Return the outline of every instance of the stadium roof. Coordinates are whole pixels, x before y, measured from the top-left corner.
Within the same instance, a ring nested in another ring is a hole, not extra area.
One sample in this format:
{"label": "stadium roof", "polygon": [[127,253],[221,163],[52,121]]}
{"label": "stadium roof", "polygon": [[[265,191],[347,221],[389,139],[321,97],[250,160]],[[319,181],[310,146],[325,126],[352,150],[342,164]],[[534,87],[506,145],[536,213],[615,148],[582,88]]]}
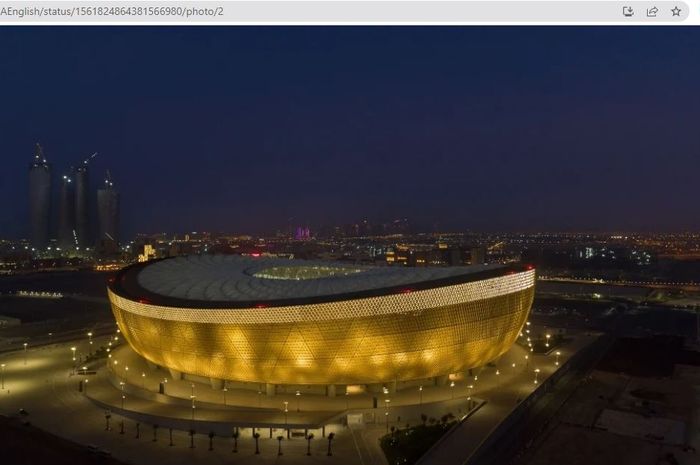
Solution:
{"label": "stadium roof", "polygon": [[161,305],[216,307],[245,307],[263,303],[273,306],[323,302],[388,294],[438,287],[503,275],[509,271],[523,266],[484,265],[472,266],[415,268],[411,267],[381,267],[346,264],[339,262],[296,260],[232,255],[192,255],[142,263],[123,269],[111,286],[112,290],[125,297]]}

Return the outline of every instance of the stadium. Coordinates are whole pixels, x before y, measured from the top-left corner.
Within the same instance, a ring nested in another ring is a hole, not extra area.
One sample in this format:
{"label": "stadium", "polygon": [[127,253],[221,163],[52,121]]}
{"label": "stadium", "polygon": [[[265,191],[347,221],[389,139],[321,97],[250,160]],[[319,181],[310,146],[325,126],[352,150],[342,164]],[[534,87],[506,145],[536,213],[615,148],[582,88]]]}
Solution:
{"label": "stadium", "polygon": [[206,378],[215,386],[231,382],[264,384],[269,395],[280,385],[320,385],[333,395],[336,386],[374,386],[414,380],[439,379],[483,365],[498,358],[512,346],[525,323],[534,297],[535,269],[521,265],[489,265],[423,268],[358,266],[328,262],[225,255],[206,255],[171,258],[135,264],[122,270],[109,281],[108,294],[119,328],[134,351],[152,364],[164,368],[177,377]]}

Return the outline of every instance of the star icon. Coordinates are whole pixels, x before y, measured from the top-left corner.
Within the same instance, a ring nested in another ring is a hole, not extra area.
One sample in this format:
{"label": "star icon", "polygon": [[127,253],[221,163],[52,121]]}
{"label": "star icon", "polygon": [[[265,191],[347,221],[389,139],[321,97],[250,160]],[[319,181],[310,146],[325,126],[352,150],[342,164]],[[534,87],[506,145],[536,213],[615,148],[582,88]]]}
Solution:
{"label": "star icon", "polygon": [[675,6],[674,7],[672,10],[671,8],[672,16],[680,16],[681,11],[682,11],[679,7]]}

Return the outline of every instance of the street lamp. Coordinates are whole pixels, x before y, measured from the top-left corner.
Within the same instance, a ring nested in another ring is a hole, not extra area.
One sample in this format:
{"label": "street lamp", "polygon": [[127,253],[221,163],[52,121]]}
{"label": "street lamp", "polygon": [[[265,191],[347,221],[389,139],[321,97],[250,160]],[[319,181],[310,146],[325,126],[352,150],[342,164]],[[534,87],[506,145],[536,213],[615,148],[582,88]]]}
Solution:
{"label": "street lamp", "polygon": [[223,390],[223,402],[225,406],[226,404],[226,394],[228,390],[227,387],[224,387]]}
{"label": "street lamp", "polygon": [[297,399],[297,412],[300,412],[300,397],[301,395],[299,390],[297,390],[295,395]]}
{"label": "street lamp", "polygon": [[72,354],[73,370],[73,374],[75,374],[75,370],[76,354],[76,347],[71,347]]}
{"label": "street lamp", "polygon": [[124,410],[125,395],[124,391],[125,387],[125,382],[121,381],[120,380],[121,393],[122,391],[121,400],[121,409]]}
{"label": "street lamp", "polygon": [[288,401],[283,401],[284,405],[285,423],[285,429],[287,429],[288,419]]}
{"label": "street lamp", "polygon": [[346,388],[345,396],[346,402],[346,410],[349,410],[349,393]]}
{"label": "street lamp", "polygon": [[4,384],[5,380],[5,368],[6,364],[5,363],[1,363],[3,364],[0,364],[0,371],[1,385],[1,389],[4,390],[5,388]]}
{"label": "street lamp", "polygon": [[453,381],[452,380],[450,384],[451,398],[454,399],[454,390],[455,382]]}
{"label": "street lamp", "polygon": [[423,393],[422,395],[423,390],[423,386],[421,384],[419,387],[419,405],[422,405],[422,399]]}
{"label": "street lamp", "polygon": [[23,345],[24,347],[24,365],[28,364],[27,363],[27,351],[28,343],[25,342]]}
{"label": "street lamp", "polygon": [[387,399],[384,400],[385,404],[386,412],[385,410],[386,423],[387,433],[389,429],[389,409],[391,400],[387,398]]}
{"label": "street lamp", "polygon": [[558,366],[559,364],[560,351],[556,351],[556,358],[555,365]]}
{"label": "street lamp", "polygon": [[84,382],[84,388],[83,390],[85,395],[87,396],[87,385],[89,381],[90,380],[86,378]]}
{"label": "street lamp", "polygon": [[540,371],[540,369],[538,368],[534,370],[535,376],[534,380],[534,384],[538,384],[538,375]]}
{"label": "street lamp", "polygon": [[530,368],[529,367],[529,356],[527,355],[525,355],[526,369]]}
{"label": "street lamp", "polygon": [[92,338],[93,333],[92,332],[88,332],[87,335],[89,339],[89,353],[92,354],[92,347],[93,343]]}
{"label": "street lamp", "polygon": [[124,379],[128,384],[129,380],[129,367],[126,365],[124,365]]}
{"label": "street lamp", "polygon": [[146,375],[145,372],[142,372],[142,376],[141,374],[142,380],[142,389],[145,389],[145,379]]}
{"label": "street lamp", "polygon": [[550,334],[546,334],[546,347],[549,347],[549,341],[551,336]]}
{"label": "street lamp", "polygon": [[191,404],[192,410],[192,414],[191,418],[192,422],[192,429],[194,429],[195,411],[195,400],[196,396],[194,394],[194,383],[192,383],[191,386],[191,395],[190,397],[192,401],[192,406]]}

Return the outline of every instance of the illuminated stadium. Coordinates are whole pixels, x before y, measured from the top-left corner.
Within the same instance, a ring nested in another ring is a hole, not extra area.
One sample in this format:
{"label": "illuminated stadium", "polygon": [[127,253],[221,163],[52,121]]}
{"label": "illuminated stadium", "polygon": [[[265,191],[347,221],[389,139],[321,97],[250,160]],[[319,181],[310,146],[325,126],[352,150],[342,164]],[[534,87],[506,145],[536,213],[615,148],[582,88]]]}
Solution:
{"label": "illuminated stadium", "polygon": [[535,270],[521,265],[489,265],[439,268],[371,267],[325,262],[215,255],[174,258],[137,264],[121,270],[109,284],[109,298],[119,327],[132,348],[151,363],[169,370],[175,375],[207,378],[212,382],[264,383],[268,386],[287,385],[339,385],[371,385],[442,377],[487,364],[509,350],[526,321],[534,297]]}

